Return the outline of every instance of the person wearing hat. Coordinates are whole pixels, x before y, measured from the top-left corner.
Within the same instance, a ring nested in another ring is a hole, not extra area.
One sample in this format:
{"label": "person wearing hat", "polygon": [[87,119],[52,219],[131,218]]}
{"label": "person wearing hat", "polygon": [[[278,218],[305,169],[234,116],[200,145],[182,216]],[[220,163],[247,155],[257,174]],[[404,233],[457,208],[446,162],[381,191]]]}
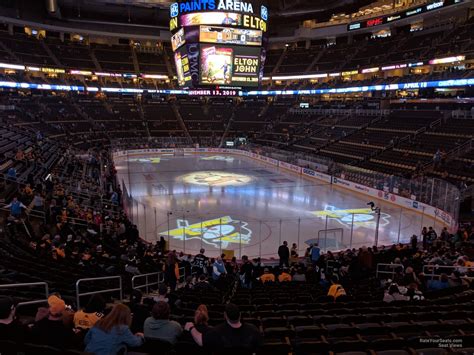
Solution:
{"label": "person wearing hat", "polygon": [[271,282],[275,282],[275,276],[272,272],[271,274],[268,268],[266,268],[264,269],[264,273],[260,278],[260,279],[262,283]]}
{"label": "person wearing hat", "polygon": [[48,299],[48,313],[44,318],[37,320],[32,329],[32,334],[34,341],[38,343],[55,347],[62,349],[73,346],[74,334],[72,327],[66,325],[62,318],[66,312],[66,306],[64,301],[56,295],[51,295]]}
{"label": "person wearing hat", "polygon": [[0,299],[0,340],[6,340],[13,341],[19,344],[24,343],[27,335],[27,328],[17,321],[15,316],[16,312],[16,304],[14,300],[10,297],[2,296]]}

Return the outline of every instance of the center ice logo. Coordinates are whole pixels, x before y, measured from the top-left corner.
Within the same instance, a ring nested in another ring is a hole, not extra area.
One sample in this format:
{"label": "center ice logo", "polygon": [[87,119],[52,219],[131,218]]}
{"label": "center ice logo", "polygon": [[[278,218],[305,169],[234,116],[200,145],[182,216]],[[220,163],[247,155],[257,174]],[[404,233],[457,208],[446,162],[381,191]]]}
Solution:
{"label": "center ice logo", "polygon": [[182,178],[185,183],[191,184],[211,186],[215,187],[230,186],[240,186],[249,183],[252,179],[250,176],[221,171],[203,171],[201,172],[197,172],[191,173],[186,175]]}
{"label": "center ice logo", "polygon": [[[337,221],[344,226],[350,227],[352,223],[352,219],[354,215],[354,226],[375,227],[376,223],[376,217],[375,212],[368,208],[354,209],[338,209],[337,207],[328,205],[324,210],[311,212],[315,215],[323,219],[327,218]],[[382,212],[380,215],[380,225],[381,227],[389,224],[390,215]]]}
{"label": "center ice logo", "polygon": [[248,245],[251,238],[252,232],[248,227],[248,223],[246,222],[233,220],[229,215],[224,217],[190,224],[188,220],[178,219],[177,222],[177,228],[159,233],[162,236],[169,236],[177,240],[201,240],[205,243],[213,246],[217,248],[221,247],[225,248],[229,246],[229,244],[243,244]]}

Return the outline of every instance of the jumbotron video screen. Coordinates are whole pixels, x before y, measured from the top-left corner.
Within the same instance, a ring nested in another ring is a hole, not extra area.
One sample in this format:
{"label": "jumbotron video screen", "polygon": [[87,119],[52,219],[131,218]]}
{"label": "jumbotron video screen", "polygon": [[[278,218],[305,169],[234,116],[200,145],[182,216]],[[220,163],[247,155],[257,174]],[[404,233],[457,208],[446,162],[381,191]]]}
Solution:
{"label": "jumbotron video screen", "polygon": [[218,0],[189,0],[173,3],[170,7],[170,29],[172,34],[171,43],[174,54],[178,83],[182,87],[194,88],[213,87],[234,87],[238,88],[251,87],[258,87],[263,75],[263,71],[266,55],[268,9],[265,3],[261,1]]}

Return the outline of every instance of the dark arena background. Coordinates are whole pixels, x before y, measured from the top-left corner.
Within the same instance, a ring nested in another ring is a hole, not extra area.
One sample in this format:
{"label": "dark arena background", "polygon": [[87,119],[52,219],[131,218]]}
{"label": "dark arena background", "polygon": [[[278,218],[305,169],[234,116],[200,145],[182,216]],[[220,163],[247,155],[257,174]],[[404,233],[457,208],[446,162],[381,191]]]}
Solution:
{"label": "dark arena background", "polygon": [[403,355],[474,354],[474,40],[474,2],[469,0],[185,0],[181,1],[157,0],[3,0],[0,5],[0,355],[98,354],[256,355]]}

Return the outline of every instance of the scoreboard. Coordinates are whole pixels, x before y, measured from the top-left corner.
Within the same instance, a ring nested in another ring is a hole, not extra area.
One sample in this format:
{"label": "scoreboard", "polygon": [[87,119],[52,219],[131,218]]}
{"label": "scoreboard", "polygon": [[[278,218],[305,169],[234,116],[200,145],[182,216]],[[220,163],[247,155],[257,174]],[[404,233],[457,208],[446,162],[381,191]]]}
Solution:
{"label": "scoreboard", "polygon": [[170,8],[170,17],[171,43],[174,54],[178,82],[181,87],[200,88],[224,86],[232,88],[258,87],[263,75],[263,71],[266,55],[268,9],[262,1],[218,0],[183,0],[172,4]]}

